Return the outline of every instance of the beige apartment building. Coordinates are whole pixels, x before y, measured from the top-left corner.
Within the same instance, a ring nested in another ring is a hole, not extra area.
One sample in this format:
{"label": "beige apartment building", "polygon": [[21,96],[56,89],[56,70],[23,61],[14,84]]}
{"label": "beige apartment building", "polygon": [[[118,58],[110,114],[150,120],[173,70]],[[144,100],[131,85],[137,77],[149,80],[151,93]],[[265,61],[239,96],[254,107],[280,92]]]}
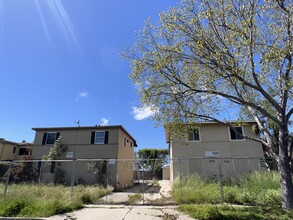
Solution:
{"label": "beige apartment building", "polygon": [[220,175],[227,177],[265,169],[264,155],[261,143],[246,139],[241,135],[246,135],[252,137],[258,137],[253,127],[257,128],[255,122],[246,122],[239,125],[232,122],[228,122],[238,131],[236,132],[227,125],[211,122],[201,122],[196,128],[188,129],[187,135],[182,135],[181,138],[175,137],[167,126],[165,129],[166,140],[169,144],[170,154],[170,179],[173,180],[181,174],[181,176],[185,176],[195,174],[211,177]]}
{"label": "beige apartment building", "polygon": [[[60,158],[64,162],[58,163],[60,168],[64,171],[64,177],[67,183],[72,182],[72,177],[74,174],[74,182],[84,184],[97,184],[97,178],[102,178],[110,185],[118,189],[124,188],[133,185],[133,169],[134,147],[137,147],[136,140],[120,125],[115,126],[99,126],[77,127],[62,127],[40,128],[32,128],[36,131],[32,158],[35,160],[41,160],[44,155],[48,154],[49,149],[53,146],[54,143],[60,136],[65,149]],[[42,180],[49,182],[53,180],[57,165],[53,163],[48,167],[45,167],[46,163],[38,163],[38,169],[42,168]],[[103,175],[98,176],[94,173],[90,172],[89,167],[94,164],[97,164],[97,167],[100,173],[103,172]],[[103,159],[103,162],[99,161],[90,161],[93,159]]]}
{"label": "beige apartment building", "polygon": [[2,138],[0,138],[0,160],[3,161],[22,160],[31,160],[32,144],[25,141],[23,141],[19,143],[6,140]]}

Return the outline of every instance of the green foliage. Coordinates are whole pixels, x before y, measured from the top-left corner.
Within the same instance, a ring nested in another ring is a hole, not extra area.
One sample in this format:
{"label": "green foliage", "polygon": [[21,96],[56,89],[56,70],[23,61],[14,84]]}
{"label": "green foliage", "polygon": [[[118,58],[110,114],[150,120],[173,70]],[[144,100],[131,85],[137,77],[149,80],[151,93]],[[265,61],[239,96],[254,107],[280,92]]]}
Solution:
{"label": "green foliage", "polygon": [[132,195],[128,195],[129,200],[128,198],[128,204],[135,204],[142,199],[142,195],[140,194],[136,194]]}
{"label": "green foliage", "polygon": [[[50,148],[48,153],[47,155],[43,155],[43,160],[49,160],[47,161],[54,160],[59,160],[63,152],[65,152],[67,148],[62,142],[62,137],[60,136],[56,141],[55,139],[54,145]],[[57,184],[64,184],[66,183],[65,176],[66,173],[65,172],[62,168],[61,170],[61,163],[57,162],[57,167],[55,171],[54,172],[54,183]],[[48,162],[47,165],[50,165],[56,162]]]}
{"label": "green foliage", "polygon": [[188,176],[190,177],[182,178],[181,183],[180,182],[179,178],[178,178],[174,181],[172,193],[173,198],[176,202],[183,203],[218,203],[221,201],[220,198],[220,194],[219,187],[216,183],[210,182],[209,182],[205,180],[199,176]]}
{"label": "green foliage", "polygon": [[169,153],[168,150],[164,149],[140,149],[137,154],[138,154],[139,164],[139,168],[147,171],[151,171],[152,172],[158,176],[160,175],[162,171],[161,172],[162,167],[168,163],[169,157],[168,158]]}
{"label": "green foliage", "polygon": [[98,182],[98,184],[105,186],[106,186],[106,176],[107,162],[105,161],[94,161],[87,163],[87,172],[91,173],[95,175]]}
{"label": "green foliage", "polygon": [[0,180],[1,182],[5,181],[7,170],[8,172],[9,167],[9,163],[1,162],[0,165]]}
{"label": "green foliage", "polygon": [[135,47],[130,49],[123,54],[130,64],[132,68],[130,76],[138,91],[142,106],[151,106],[156,112],[154,118],[161,124],[190,124],[202,121],[214,121],[228,124],[222,112],[229,112],[228,118],[232,118],[242,122],[243,108],[257,124],[261,133],[260,137],[244,134],[245,138],[260,142],[269,149],[280,161],[279,167],[282,174],[282,188],[283,207],[293,209],[293,190],[290,161],[289,139],[289,122],[293,114],[293,82],[292,78],[293,68],[293,18],[293,2],[289,0],[262,1],[254,0],[182,0],[181,4],[165,12],[160,13],[160,19],[157,24],[147,21],[143,30],[139,33]]}
{"label": "green foliage", "polygon": [[277,208],[273,209],[268,207],[236,207],[225,205],[221,206],[201,205],[180,205],[179,210],[188,214],[192,217],[199,220],[257,220],[290,220],[293,216],[293,212],[286,211]]}
{"label": "green foliage", "polygon": [[112,190],[111,188],[89,187],[82,186],[78,186],[74,188],[74,194],[72,197],[70,191],[71,191],[70,187],[61,186],[35,185],[13,184],[9,186],[9,191],[6,196],[0,195],[0,216],[11,217],[47,217],[52,215],[59,214],[71,211],[82,208],[84,204],[97,202],[99,198],[111,192]]}
{"label": "green foliage", "polygon": [[60,159],[61,154],[66,151],[66,147],[62,142],[62,138],[61,136],[56,140],[55,140],[54,144],[50,149],[48,153],[48,154],[43,156],[43,160],[56,160]]}
{"label": "green foliage", "polygon": [[[280,192],[279,185],[280,178],[278,172],[268,172],[256,173],[256,172],[240,178],[224,185],[224,200],[228,203],[248,205],[255,205],[277,207],[281,207],[281,196]],[[220,194],[220,190],[218,182],[210,182],[198,176],[192,176],[181,179],[181,185],[179,179],[176,179],[174,183],[172,192],[174,200],[180,203],[221,203]]]}

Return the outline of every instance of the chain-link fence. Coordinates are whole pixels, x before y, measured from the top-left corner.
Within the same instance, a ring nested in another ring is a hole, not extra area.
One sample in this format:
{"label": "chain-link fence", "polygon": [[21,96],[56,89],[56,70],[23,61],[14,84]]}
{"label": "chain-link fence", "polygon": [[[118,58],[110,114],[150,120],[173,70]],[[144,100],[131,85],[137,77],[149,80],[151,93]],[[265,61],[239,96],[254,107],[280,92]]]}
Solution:
{"label": "chain-link fence", "polygon": [[[162,161],[158,160],[147,160],[131,159],[127,160],[111,159],[85,159],[49,161],[39,160],[11,161],[0,161],[0,191],[5,195],[13,190],[12,184],[24,184],[35,185],[40,187],[48,184],[52,186],[61,184],[68,187],[64,188],[74,195],[76,185],[87,185],[103,187],[112,186],[114,191],[141,195],[139,203],[145,204],[148,201],[162,199],[163,194],[164,199],[169,196],[171,197],[171,193],[165,191],[170,191],[172,186],[176,181],[182,188],[183,178],[194,175],[198,175],[202,177],[207,181],[213,181],[219,183],[219,195],[224,198],[222,184],[231,178],[236,178],[241,175],[254,171],[260,171],[265,170],[265,161],[261,158],[252,157],[216,158],[198,158],[178,158],[170,159],[169,164],[162,167]],[[111,202],[107,196],[104,202]],[[167,183],[169,188],[165,189]],[[157,194],[162,197],[153,196]]]}

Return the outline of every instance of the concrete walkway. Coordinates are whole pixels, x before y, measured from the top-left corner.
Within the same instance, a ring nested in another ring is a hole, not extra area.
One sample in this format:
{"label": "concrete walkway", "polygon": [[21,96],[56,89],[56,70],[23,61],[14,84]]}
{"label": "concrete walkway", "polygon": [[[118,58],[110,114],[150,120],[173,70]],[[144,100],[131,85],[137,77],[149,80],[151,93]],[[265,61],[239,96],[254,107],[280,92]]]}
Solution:
{"label": "concrete walkway", "polygon": [[135,206],[113,205],[90,205],[85,208],[78,211],[76,211],[62,215],[53,216],[48,218],[47,220],[113,220],[147,220],[192,220],[192,218],[186,215],[181,213],[176,210],[176,206]]}
{"label": "concrete walkway", "polygon": [[[115,192],[102,198],[101,202],[107,204],[99,205],[88,205],[83,209],[62,215],[53,216],[47,219],[50,220],[139,220],[157,220],[161,219],[166,220],[191,220],[192,218],[176,210],[177,207],[168,205],[168,204],[172,204],[171,191],[171,181],[161,180],[156,184],[151,184],[147,182],[143,184],[135,184],[134,186],[124,190],[124,192]],[[130,198],[135,195],[140,194],[141,198],[134,202],[130,203]],[[140,204],[149,204],[143,206]],[[153,206],[156,205],[160,204],[160,206]],[[132,205],[125,205],[130,204]]]}

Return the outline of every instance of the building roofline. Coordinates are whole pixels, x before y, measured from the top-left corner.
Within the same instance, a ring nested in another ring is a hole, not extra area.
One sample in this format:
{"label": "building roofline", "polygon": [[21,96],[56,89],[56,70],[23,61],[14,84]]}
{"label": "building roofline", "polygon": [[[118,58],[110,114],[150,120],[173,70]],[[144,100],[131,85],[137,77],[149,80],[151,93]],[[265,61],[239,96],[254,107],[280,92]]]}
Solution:
{"label": "building roofline", "polygon": [[32,145],[32,143],[26,142],[15,142],[7,140],[3,138],[0,138],[0,143],[4,143],[20,146],[27,146]]}
{"label": "building roofline", "polygon": [[115,128],[122,129],[128,136],[134,140],[134,146],[137,147],[137,144],[135,138],[134,139],[132,135],[121,125],[111,125],[103,126],[98,125],[94,126],[89,126],[71,127],[50,127],[36,128],[32,128],[32,130],[37,131],[48,131],[65,130],[80,130],[97,129],[111,129]]}
{"label": "building roofline", "polygon": [[[239,121],[237,120],[232,120],[230,121],[222,121],[223,123],[218,122],[214,121],[206,121],[190,123],[182,124],[180,125],[190,125],[192,124],[197,125],[214,124],[218,124],[222,125],[229,124],[256,124],[256,122],[252,120]],[[165,131],[165,135],[166,143],[170,143],[170,132],[168,126],[168,124],[165,124],[164,127]]]}

